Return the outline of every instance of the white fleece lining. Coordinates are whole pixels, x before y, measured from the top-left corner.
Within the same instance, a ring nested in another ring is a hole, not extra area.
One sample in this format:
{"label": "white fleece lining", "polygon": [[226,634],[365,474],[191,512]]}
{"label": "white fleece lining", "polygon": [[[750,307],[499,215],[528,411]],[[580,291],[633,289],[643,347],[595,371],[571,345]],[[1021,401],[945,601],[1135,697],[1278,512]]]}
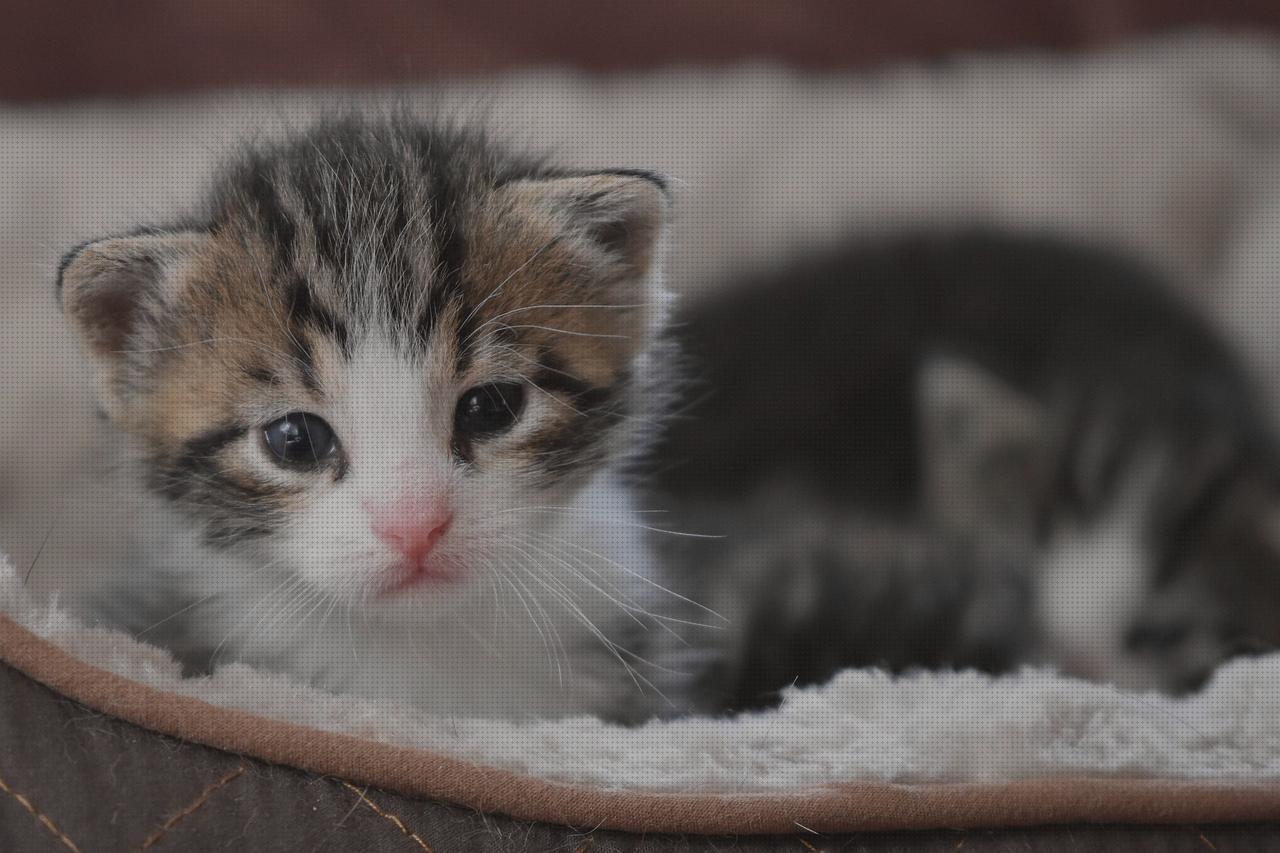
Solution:
{"label": "white fleece lining", "polygon": [[728,720],[687,719],[624,729],[587,718],[529,724],[434,717],[404,706],[382,706],[351,697],[331,695],[242,665],[228,665],[206,678],[184,679],[168,653],[115,631],[84,626],[52,602],[34,601],[7,560],[0,567],[0,611],[28,630],[91,665],[160,690],[309,727],[424,750],[548,780],[627,791],[779,792],[844,782],[996,782],[1066,774],[1225,782],[1280,781],[1280,654],[1232,662],[1198,695],[1183,699],[1128,693],[1030,668],[998,679],[971,673],[923,674],[896,678],[875,670],[845,671],[824,687],[791,691],[779,709]]}

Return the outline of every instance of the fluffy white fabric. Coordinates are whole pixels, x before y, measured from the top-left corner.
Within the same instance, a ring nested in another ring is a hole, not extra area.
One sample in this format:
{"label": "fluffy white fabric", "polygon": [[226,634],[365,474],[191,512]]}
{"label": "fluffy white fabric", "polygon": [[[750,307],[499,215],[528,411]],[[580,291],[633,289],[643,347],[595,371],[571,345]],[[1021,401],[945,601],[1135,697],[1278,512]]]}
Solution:
{"label": "fluffy white fabric", "polygon": [[156,688],[319,728],[438,752],[547,779],[613,788],[670,791],[767,791],[851,781],[1000,781],[1068,772],[1195,780],[1280,780],[1280,655],[1231,663],[1198,696],[1181,700],[1132,694],[1031,669],[999,679],[968,673],[890,677],[878,671],[847,671],[825,687],[791,691],[780,709],[729,720],[690,719],[623,729],[589,718],[526,724],[433,717],[403,706],[377,706],[361,700],[328,694],[238,665],[225,666],[209,678],[184,679],[168,654],[116,632],[86,627],[51,604],[39,604],[27,593],[14,569],[0,564],[0,611],[86,662]]}
{"label": "fluffy white fabric", "polygon": [[1261,168],[1280,151],[1280,49],[1271,42],[1195,35],[1072,58],[1033,55],[967,60],[936,71],[909,67],[869,76],[806,76],[770,68],[670,72],[602,80],[550,72],[455,84],[445,88],[352,95],[228,94],[184,100],[0,109],[0,331],[10,357],[0,360],[0,544],[25,571],[48,536],[28,594],[7,566],[0,570],[0,609],[88,662],[158,687],[323,728],[428,748],[557,780],[649,789],[773,789],[853,779],[908,781],[1015,778],[1069,770],[1186,778],[1280,778],[1280,657],[1234,663],[1202,695],[1183,701],[1132,695],[1032,671],[997,680],[959,674],[892,679],[874,672],[847,673],[825,688],[793,693],[781,710],[735,721],[686,720],[619,732],[591,719],[522,726],[440,719],[315,692],[235,665],[207,680],[183,681],[167,655],[117,634],[83,627],[46,601],[47,594],[90,573],[132,508],[105,504],[100,519],[61,517],[59,495],[92,450],[96,429],[71,343],[50,295],[57,257],[76,242],[163,218],[189,201],[222,150],[245,135],[270,134],[337,105],[403,103],[418,111],[486,116],[496,130],[585,165],[651,168],[672,175],[681,189],[670,280],[677,289],[700,287],[710,274],[763,261],[800,236],[814,242],[852,229],[866,233],[910,224],[991,222],[1087,235],[1134,249],[1160,264],[1244,338],[1261,369],[1274,361],[1277,263],[1272,232],[1280,171]]}

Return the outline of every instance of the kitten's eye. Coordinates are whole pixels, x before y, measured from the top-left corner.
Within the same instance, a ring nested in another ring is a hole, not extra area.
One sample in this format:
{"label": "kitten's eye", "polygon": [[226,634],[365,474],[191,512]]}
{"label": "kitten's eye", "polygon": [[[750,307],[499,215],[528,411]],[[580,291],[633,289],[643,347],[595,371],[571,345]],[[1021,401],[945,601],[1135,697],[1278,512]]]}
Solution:
{"label": "kitten's eye", "polygon": [[323,419],[310,413],[295,412],[287,415],[266,426],[263,431],[264,442],[278,464],[287,467],[306,470],[317,468],[335,452],[337,443],[333,430]]}
{"label": "kitten's eye", "polygon": [[495,434],[508,428],[516,422],[523,408],[525,400],[525,389],[520,383],[504,382],[477,386],[464,393],[458,403],[455,415],[455,427],[460,433],[479,437]]}

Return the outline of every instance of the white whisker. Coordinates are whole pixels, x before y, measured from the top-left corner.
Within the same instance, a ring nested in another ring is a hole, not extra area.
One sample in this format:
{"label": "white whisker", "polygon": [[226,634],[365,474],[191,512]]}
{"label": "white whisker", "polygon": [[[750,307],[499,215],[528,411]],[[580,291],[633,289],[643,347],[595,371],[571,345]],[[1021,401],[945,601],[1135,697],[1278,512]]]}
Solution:
{"label": "white whisker", "polygon": [[585,337],[605,339],[614,339],[629,340],[630,336],[618,334],[595,333],[564,329],[535,324],[521,324],[513,325],[503,324],[504,329],[533,329],[579,337]]}
{"label": "white whisker", "polygon": [[[717,625],[689,620],[645,610],[639,610],[645,615],[656,620],[689,626],[714,630],[720,630],[727,625],[729,620],[690,599],[684,598],[659,586],[660,590],[673,595],[723,620],[722,624]],[[536,531],[528,531],[525,535],[535,536],[548,542],[562,544],[582,550],[586,550],[569,540]],[[590,561],[580,558],[576,558],[576,563],[590,571],[598,577],[602,577],[603,573],[597,568],[591,565]]]}
{"label": "white whisker", "polygon": [[[637,522],[630,522],[620,519],[608,519],[611,525],[631,527],[661,534],[691,538],[715,540],[730,538],[720,534],[705,534],[659,528]],[[495,515],[517,512],[552,512],[568,516],[594,516],[598,514],[588,509],[570,507],[540,506],[511,508],[499,511]],[[632,514],[640,513],[645,511],[636,511]],[[649,511],[653,512],[666,512],[664,511]]]}
{"label": "white whisker", "polygon": [[[545,251],[559,241],[560,237],[552,237],[543,244],[524,261],[496,285],[485,298],[475,305],[472,309],[463,319],[459,326],[464,328],[475,316],[482,307],[499,294],[504,286],[539,257]],[[464,345],[470,341],[471,335],[462,341]]]}
{"label": "white whisker", "polygon": [[175,618],[183,615],[210,600],[224,594],[220,592],[215,592],[204,596],[165,617],[134,634],[134,639],[140,639],[143,635]]}

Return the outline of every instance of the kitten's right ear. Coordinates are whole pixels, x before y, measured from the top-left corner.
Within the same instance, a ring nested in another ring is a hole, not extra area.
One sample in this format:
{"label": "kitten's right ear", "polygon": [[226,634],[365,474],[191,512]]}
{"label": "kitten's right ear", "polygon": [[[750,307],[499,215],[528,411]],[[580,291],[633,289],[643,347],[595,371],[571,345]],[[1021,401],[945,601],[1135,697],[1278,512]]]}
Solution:
{"label": "kitten's right ear", "polygon": [[181,286],[181,269],[195,254],[209,237],[197,232],[183,231],[174,233],[153,233],[105,239],[84,244],[66,255],[59,266],[57,284],[58,297],[63,310],[71,319],[90,352],[96,359],[106,362],[119,361],[129,343],[145,333],[147,326],[171,300]]}

